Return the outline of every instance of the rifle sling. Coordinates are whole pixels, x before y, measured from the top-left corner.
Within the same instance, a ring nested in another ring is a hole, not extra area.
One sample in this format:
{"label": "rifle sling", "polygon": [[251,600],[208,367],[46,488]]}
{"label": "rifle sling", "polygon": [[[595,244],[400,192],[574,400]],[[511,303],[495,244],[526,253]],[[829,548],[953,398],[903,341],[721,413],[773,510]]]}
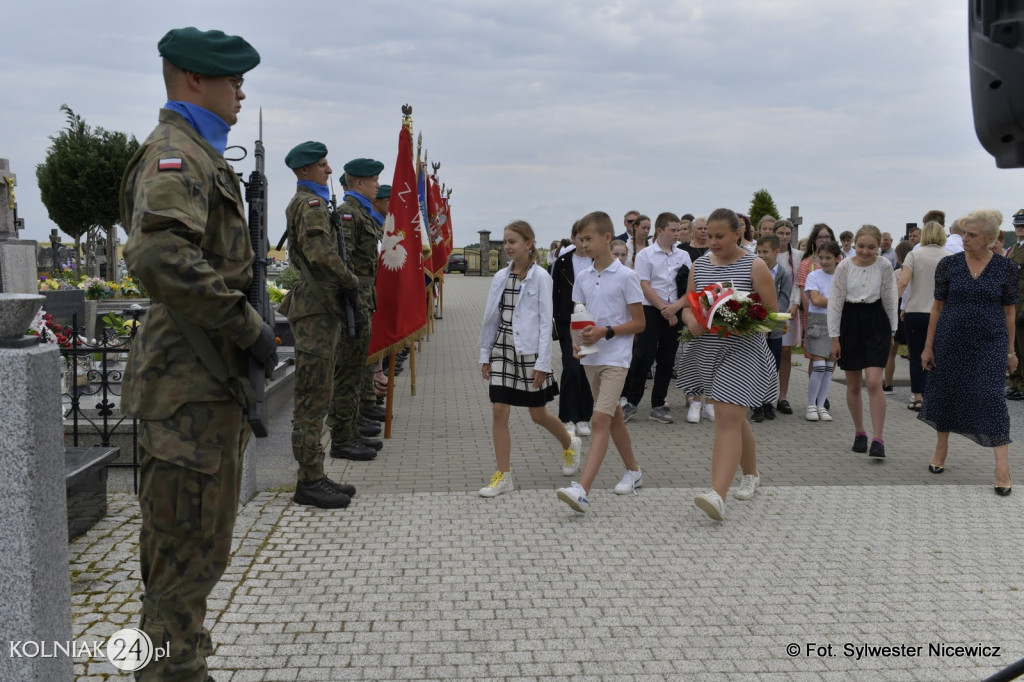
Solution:
{"label": "rifle sling", "polygon": [[258,401],[254,390],[249,381],[231,375],[223,359],[204,330],[197,324],[183,318],[167,306],[167,312],[201,362],[214,379],[224,386],[239,405],[246,409]]}

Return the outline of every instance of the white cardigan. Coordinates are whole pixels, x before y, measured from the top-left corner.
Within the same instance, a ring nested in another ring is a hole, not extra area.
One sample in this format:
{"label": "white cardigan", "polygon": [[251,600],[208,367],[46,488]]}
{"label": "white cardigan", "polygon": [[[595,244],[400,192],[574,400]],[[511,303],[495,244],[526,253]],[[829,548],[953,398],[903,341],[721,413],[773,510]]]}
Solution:
{"label": "white cardigan", "polygon": [[[516,352],[520,354],[537,354],[534,370],[551,373],[551,362],[553,302],[551,277],[543,267],[533,265],[520,281],[519,297],[512,316],[513,339]],[[492,281],[484,313],[478,344],[480,351],[480,364],[490,363],[490,354],[497,336],[500,319],[499,305],[511,265],[497,272]]]}

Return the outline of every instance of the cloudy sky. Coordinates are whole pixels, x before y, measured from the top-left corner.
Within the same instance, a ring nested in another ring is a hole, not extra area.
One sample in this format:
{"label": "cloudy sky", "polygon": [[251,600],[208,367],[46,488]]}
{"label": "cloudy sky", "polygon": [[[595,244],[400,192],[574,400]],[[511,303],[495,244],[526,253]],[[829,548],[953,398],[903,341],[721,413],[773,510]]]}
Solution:
{"label": "cloudy sky", "polygon": [[[531,222],[542,245],[568,234],[572,221],[590,210],[605,210],[619,223],[626,210],[704,214],[719,206],[746,209],[755,190],[767,187],[782,213],[799,204],[806,226],[821,220],[843,230],[869,222],[896,233],[934,207],[956,216],[978,207],[999,208],[1007,218],[1024,204],[1020,170],[998,170],[974,137],[969,94],[966,3],[925,0],[861,0],[852,4],[800,0],[518,0],[477,0],[284,3],[181,0],[156,4],[147,0],[40,1],[5,2],[0,43],[0,152],[18,176],[17,200],[28,238],[45,239],[53,225],[39,199],[34,172],[65,120],[58,107],[65,102],[93,125],[146,137],[164,100],[156,43],[169,28],[191,25],[243,35],[261,52],[262,64],[245,78],[246,101],[229,143],[251,147],[257,133],[257,110],[262,106],[271,193],[271,239],[283,234],[283,210],[295,185],[282,159],[294,144],[311,138],[327,143],[334,168],[357,156],[385,161],[384,182],[393,174],[402,104],[409,102],[431,160],[441,162],[440,178],[451,188],[456,246],[477,241],[477,229],[499,230],[514,218]],[[251,157],[235,167],[248,175]]]}

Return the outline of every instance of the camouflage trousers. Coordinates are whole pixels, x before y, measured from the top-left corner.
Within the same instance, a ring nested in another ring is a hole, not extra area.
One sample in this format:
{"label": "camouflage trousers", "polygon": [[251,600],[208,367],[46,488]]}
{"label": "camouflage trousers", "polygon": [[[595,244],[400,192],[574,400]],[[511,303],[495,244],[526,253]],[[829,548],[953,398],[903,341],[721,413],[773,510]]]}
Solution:
{"label": "camouflage trousers", "polygon": [[333,442],[343,442],[356,437],[360,407],[368,400],[372,402],[373,382],[372,367],[368,367],[367,361],[371,330],[369,321],[372,315],[372,309],[363,306],[362,311],[365,324],[357,337],[350,337],[343,333],[339,335],[334,370],[334,387],[328,420]]}
{"label": "camouflage trousers", "polygon": [[324,477],[324,451],[321,440],[324,421],[330,407],[334,388],[335,355],[338,347],[341,326],[337,318],[327,315],[314,315],[291,322],[296,345],[292,451],[299,468],[298,473],[298,482],[312,482]]}
{"label": "camouflage trousers", "polygon": [[139,498],[142,515],[140,538],[140,564],[144,593],[139,627],[148,634],[156,646],[168,646],[169,656],[152,662],[136,674],[136,680],[203,681],[208,679],[206,658],[213,650],[209,632],[204,626],[208,597],[227,567],[239,498],[242,456],[251,432],[240,407],[233,402],[187,403],[165,421],[142,421],[139,441],[141,464]]}

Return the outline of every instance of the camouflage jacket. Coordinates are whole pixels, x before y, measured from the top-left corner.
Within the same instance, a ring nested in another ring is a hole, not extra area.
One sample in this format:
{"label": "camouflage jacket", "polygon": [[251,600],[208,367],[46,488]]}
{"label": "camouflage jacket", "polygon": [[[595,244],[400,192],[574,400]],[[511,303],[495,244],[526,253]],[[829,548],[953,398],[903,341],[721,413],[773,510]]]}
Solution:
{"label": "camouflage jacket", "polygon": [[306,187],[299,187],[286,210],[290,261],[297,266],[299,259],[304,259],[310,273],[330,302],[330,308],[325,308],[319,296],[311,288],[303,275],[286,296],[279,311],[292,321],[317,314],[341,315],[340,290],[356,288],[358,280],[342,260],[338,247],[337,231],[330,221],[330,205]]}
{"label": "camouflage jacket", "polygon": [[120,196],[121,224],[130,232],[124,253],[127,266],[147,288],[153,300],[129,353],[123,390],[123,407],[128,414],[144,419],[165,420],[185,403],[234,400],[230,392],[209,373],[169,315],[168,309],[203,328],[233,377],[246,377],[248,355],[242,350],[256,341],[263,322],[244,294],[252,278],[252,250],[239,179],[230,165],[178,114],[162,108],[158,124],[129,163],[122,181]]}
{"label": "camouflage jacket", "polygon": [[376,308],[375,280],[378,263],[378,244],[383,237],[383,230],[357,200],[347,196],[345,200],[338,208],[340,215],[350,261],[350,270],[359,277],[360,291],[360,302],[372,310]]}
{"label": "camouflage jacket", "polygon": [[1019,273],[1020,277],[1018,285],[1019,295],[1019,299],[1016,305],[1016,309],[1018,313],[1024,310],[1024,246],[1015,242],[1006,255],[1012,260],[1020,266]]}

